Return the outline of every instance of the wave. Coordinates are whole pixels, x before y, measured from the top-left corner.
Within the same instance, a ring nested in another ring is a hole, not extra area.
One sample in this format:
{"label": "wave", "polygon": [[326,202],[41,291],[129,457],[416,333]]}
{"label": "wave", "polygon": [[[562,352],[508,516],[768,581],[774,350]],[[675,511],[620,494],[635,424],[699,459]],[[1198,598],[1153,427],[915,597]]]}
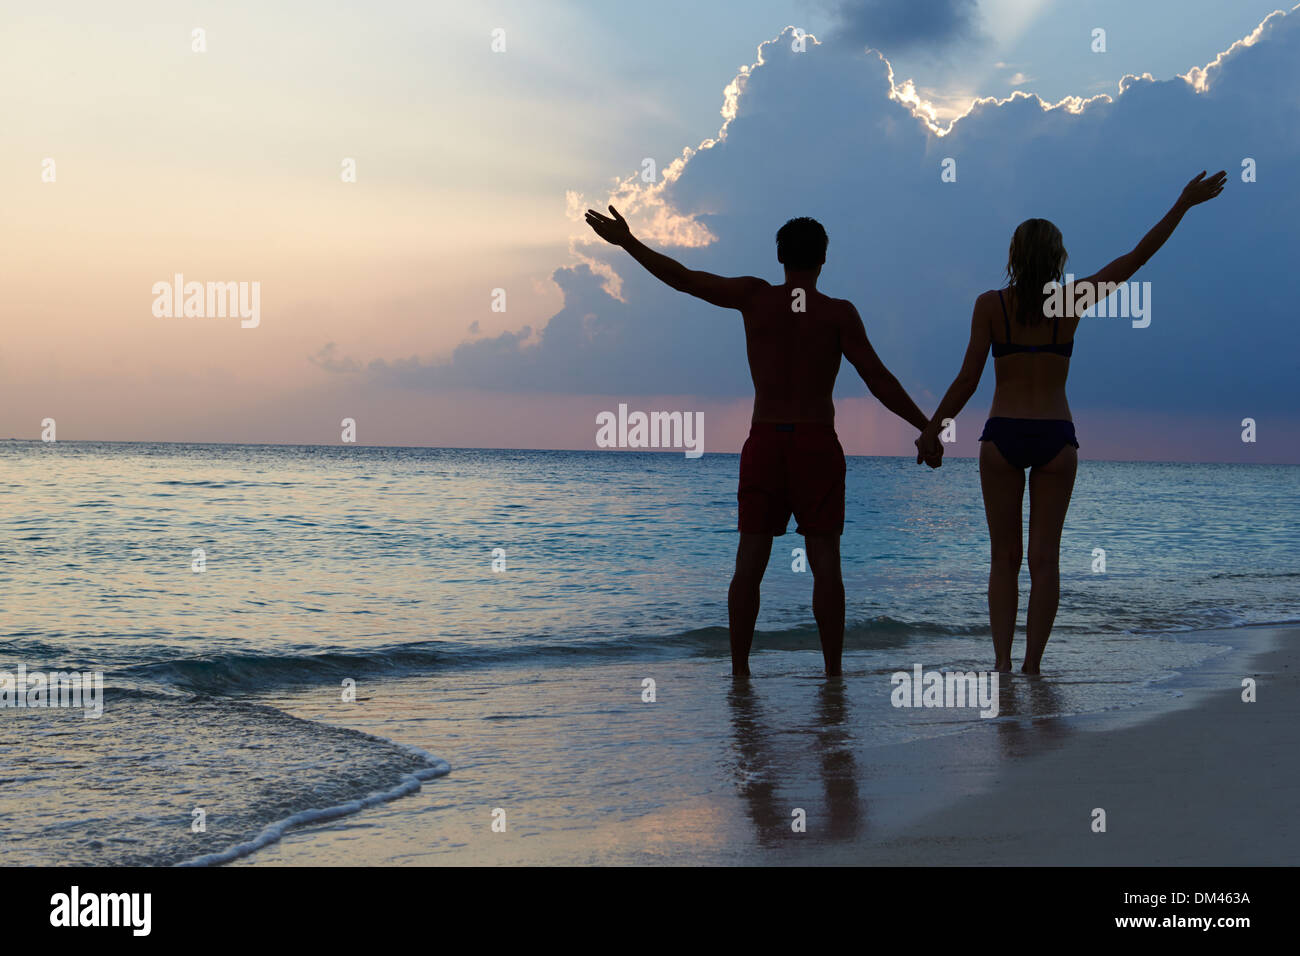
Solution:
{"label": "wave", "polygon": [[373,793],[361,798],[325,808],[311,808],[301,811],[267,826],[257,837],[222,851],[207,854],[176,864],[179,867],[200,867],[220,865],[248,855],[278,841],[293,827],[330,820],[358,813],[366,808],[392,801],[419,791],[424,781],[448,774],[451,768],[447,762],[411,745],[395,744],[400,748],[428,761],[430,765],[405,775],[399,783],[390,789]]}
{"label": "wave", "polygon": [[[729,634],[724,627],[709,627],[615,642],[607,637],[559,642],[546,635],[522,637],[513,643],[490,645],[447,640],[397,644],[361,651],[338,649],[298,654],[232,652],[129,665],[117,672],[121,677],[165,685],[194,693],[215,695],[256,693],[282,687],[369,676],[400,676],[484,667],[557,663],[601,662],[614,659],[670,657],[683,655],[725,657],[729,652]],[[846,651],[902,647],[915,637],[965,637],[987,634],[986,627],[941,625],[933,622],[907,622],[883,616],[847,625],[845,633]],[[755,650],[804,650],[819,647],[817,627],[812,625],[755,633]]]}
{"label": "wave", "polygon": [[7,796],[26,811],[0,815],[0,863],[7,865],[217,865],[247,855],[278,840],[294,826],[342,817],[419,791],[423,782],[449,773],[450,764],[418,748],[348,728],[298,717],[262,703],[137,689],[120,689],[99,718],[88,722],[80,712],[64,708],[15,711],[8,715],[25,744],[7,756],[3,784]]}
{"label": "wave", "polygon": [[1300,572],[1221,572],[1208,575],[1212,579],[1291,579],[1300,578]]}

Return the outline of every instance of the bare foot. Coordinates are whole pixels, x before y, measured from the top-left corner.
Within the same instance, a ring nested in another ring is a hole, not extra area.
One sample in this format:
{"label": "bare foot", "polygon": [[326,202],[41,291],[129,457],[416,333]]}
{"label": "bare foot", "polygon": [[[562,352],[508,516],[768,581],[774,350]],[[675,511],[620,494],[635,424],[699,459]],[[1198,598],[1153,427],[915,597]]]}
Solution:
{"label": "bare foot", "polygon": [[1000,660],[995,662],[995,669],[997,672],[1010,673],[1012,669],[1012,663],[1010,659],[1005,660]]}
{"label": "bare foot", "polygon": [[1040,669],[1037,665],[1032,666],[1027,663],[1022,664],[1021,673],[1028,676],[1041,676]]}

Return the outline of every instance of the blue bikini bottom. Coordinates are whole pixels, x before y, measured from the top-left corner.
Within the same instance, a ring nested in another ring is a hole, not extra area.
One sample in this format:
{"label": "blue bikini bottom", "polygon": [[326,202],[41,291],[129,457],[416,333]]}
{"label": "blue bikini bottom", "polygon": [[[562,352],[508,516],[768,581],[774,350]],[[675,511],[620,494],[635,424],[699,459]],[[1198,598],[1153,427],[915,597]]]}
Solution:
{"label": "blue bikini bottom", "polygon": [[992,441],[1004,458],[1013,466],[1021,469],[1045,465],[1056,457],[1067,444],[1078,448],[1074,425],[1071,421],[1061,420],[993,417],[987,420],[979,441]]}

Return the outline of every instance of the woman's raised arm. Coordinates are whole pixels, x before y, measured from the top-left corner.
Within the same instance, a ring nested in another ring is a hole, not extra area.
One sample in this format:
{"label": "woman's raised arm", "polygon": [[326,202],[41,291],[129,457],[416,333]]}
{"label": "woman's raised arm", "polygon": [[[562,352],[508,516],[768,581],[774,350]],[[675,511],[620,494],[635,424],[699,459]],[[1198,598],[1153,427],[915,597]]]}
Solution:
{"label": "woman's raised arm", "polygon": [[[1075,284],[1089,284],[1095,289],[1102,284],[1115,284],[1127,282],[1141,266],[1151,259],[1171,235],[1188,210],[1219,195],[1222,191],[1227,179],[1226,172],[1222,170],[1206,179],[1206,172],[1202,171],[1188,183],[1171,209],[1142,239],[1133,250],[1117,258],[1098,271]],[[1067,291],[1067,300],[1074,301],[1074,290]]]}

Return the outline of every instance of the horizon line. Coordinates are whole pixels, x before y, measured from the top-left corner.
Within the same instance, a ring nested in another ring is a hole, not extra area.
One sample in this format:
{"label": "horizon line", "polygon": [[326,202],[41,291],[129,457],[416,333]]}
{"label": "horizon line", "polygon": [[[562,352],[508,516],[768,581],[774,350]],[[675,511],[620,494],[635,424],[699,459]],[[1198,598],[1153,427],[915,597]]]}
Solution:
{"label": "horizon line", "polygon": [[[124,440],[116,439],[59,439],[50,443],[38,438],[0,437],[0,443],[21,443],[47,445],[70,444],[145,445],[188,445],[230,447],[280,448],[342,448],[384,450],[492,451],[513,452],[582,452],[597,453],[682,455],[682,449],[662,448],[539,448],[484,446],[404,445],[365,445],[357,443],[327,443],[232,441]],[[1240,465],[1300,467],[1300,462],[1264,461],[1196,460],[1087,458],[1081,460],[1090,462],[1186,465]],[[911,459],[913,455],[845,454],[845,458]],[[704,452],[701,457],[725,455],[738,458],[741,453],[737,452]],[[944,455],[961,460],[977,460],[977,455]]]}

